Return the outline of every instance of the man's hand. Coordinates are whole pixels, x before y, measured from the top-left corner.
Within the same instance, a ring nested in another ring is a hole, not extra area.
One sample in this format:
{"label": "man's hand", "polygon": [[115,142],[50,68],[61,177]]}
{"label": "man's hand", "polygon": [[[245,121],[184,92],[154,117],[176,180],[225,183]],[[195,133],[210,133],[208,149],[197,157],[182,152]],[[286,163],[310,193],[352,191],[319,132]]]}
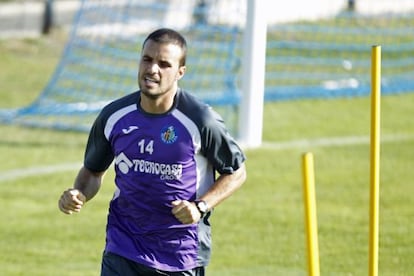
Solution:
{"label": "man's hand", "polygon": [[181,223],[186,224],[191,224],[195,223],[199,221],[201,217],[201,215],[195,204],[191,202],[184,200],[176,200],[172,202],[173,210],[172,208],[172,213]]}
{"label": "man's hand", "polygon": [[63,213],[71,215],[74,212],[79,212],[86,201],[86,198],[84,194],[78,190],[73,188],[65,191],[64,191],[59,200],[58,204],[59,208]]}

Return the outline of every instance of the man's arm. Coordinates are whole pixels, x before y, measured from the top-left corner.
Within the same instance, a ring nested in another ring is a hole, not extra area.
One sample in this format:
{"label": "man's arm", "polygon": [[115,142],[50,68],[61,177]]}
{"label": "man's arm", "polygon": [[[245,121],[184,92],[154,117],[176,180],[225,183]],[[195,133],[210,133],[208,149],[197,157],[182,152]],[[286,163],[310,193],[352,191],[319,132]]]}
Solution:
{"label": "man's arm", "polygon": [[103,178],[105,172],[93,172],[86,168],[82,167],[79,172],[75,180],[74,187],[64,191],[59,200],[58,204],[59,208],[63,213],[67,214],[71,214],[74,212],[80,212],[81,209],[85,202],[91,199],[96,195],[100,188]]}
{"label": "man's arm", "polygon": [[223,174],[219,176],[213,186],[202,196],[198,199],[205,201],[211,210],[213,208],[230,196],[238,189],[240,188],[245,181],[247,176],[246,171],[245,165],[243,163],[238,170],[231,174]]}
{"label": "man's arm", "polygon": [[[220,175],[216,181],[210,189],[202,196],[198,199],[205,201],[210,209],[215,207],[227,198],[233,194],[236,190],[240,188],[245,181],[247,176],[246,169],[243,163],[240,168],[231,174],[224,174]],[[172,212],[176,217],[180,221],[185,224],[189,224],[197,222],[200,218],[200,214],[194,202],[190,202],[183,200],[173,201],[173,207]]]}

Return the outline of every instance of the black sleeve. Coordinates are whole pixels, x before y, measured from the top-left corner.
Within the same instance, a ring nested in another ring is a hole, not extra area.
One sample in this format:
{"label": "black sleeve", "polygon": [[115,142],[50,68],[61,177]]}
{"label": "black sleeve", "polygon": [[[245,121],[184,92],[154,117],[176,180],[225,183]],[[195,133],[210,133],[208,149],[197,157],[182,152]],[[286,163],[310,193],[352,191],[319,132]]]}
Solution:
{"label": "black sleeve", "polygon": [[202,148],[202,152],[213,165],[215,169],[221,174],[230,174],[239,169],[246,158],[243,152],[233,137],[231,136],[226,127],[223,120],[220,115],[210,108],[203,126],[201,130]]}
{"label": "black sleeve", "polygon": [[101,172],[106,170],[111,164],[114,158],[114,155],[110,143],[106,138],[104,132],[105,123],[105,119],[101,114],[97,118],[94,123],[90,131],[84,157],[84,166],[88,169],[95,172]]}

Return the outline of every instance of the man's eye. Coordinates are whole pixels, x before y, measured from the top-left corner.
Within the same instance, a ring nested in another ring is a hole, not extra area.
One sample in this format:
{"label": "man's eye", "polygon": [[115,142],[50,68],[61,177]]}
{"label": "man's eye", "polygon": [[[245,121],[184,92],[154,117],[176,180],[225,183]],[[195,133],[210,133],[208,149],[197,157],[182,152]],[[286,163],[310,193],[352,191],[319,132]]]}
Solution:
{"label": "man's eye", "polygon": [[169,66],[171,65],[167,62],[160,62],[159,66],[163,68],[171,67]]}
{"label": "man's eye", "polygon": [[147,56],[143,56],[142,59],[142,61],[146,62],[150,62],[152,59],[151,58]]}

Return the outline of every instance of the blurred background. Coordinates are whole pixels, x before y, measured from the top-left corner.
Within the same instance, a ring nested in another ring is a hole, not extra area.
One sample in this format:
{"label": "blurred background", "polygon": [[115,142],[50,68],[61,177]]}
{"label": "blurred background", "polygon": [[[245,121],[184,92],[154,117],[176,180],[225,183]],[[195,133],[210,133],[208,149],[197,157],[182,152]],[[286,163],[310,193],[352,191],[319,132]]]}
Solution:
{"label": "blurred background", "polygon": [[[148,32],[159,27],[170,27],[180,30],[188,39],[190,46],[187,75],[180,83],[188,90],[192,91],[209,104],[219,107],[235,136],[244,130],[240,129],[240,112],[249,112],[239,109],[243,96],[243,81],[251,77],[244,76],[242,68],[251,67],[243,58],[249,50],[246,24],[254,24],[247,16],[247,6],[254,0],[201,0],[85,1],[63,0],[29,1],[1,1],[0,3],[0,39],[47,36],[54,30],[66,31],[68,37],[61,58],[47,85],[33,104],[19,110],[0,111],[0,120],[23,124],[68,129],[87,130],[93,118],[103,105],[114,98],[137,89],[135,79],[137,54],[140,44]],[[406,93],[414,90],[414,0],[291,0],[281,5],[276,1],[257,2],[263,4],[263,13],[259,19],[265,21],[266,35],[265,42],[265,60],[264,101],[276,101],[298,99],[367,96],[370,92],[371,46],[382,45],[382,94]]]}

